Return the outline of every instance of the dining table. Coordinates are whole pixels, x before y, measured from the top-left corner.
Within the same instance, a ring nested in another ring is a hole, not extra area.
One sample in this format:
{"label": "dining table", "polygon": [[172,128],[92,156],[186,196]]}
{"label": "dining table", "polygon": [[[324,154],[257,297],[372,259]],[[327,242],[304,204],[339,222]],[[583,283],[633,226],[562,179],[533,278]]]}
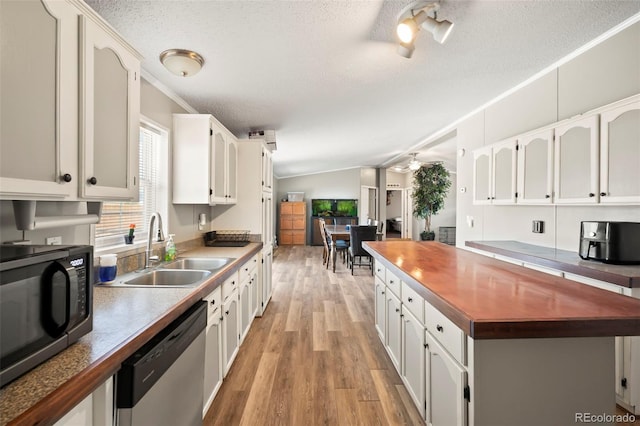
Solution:
{"label": "dining table", "polygon": [[[337,259],[336,241],[341,240],[348,242],[350,241],[350,229],[351,225],[332,225],[326,224],[325,229],[327,234],[331,240],[330,255],[331,260],[333,265],[333,273],[336,269],[336,257]],[[377,239],[381,241],[383,233],[379,231],[377,233]]]}

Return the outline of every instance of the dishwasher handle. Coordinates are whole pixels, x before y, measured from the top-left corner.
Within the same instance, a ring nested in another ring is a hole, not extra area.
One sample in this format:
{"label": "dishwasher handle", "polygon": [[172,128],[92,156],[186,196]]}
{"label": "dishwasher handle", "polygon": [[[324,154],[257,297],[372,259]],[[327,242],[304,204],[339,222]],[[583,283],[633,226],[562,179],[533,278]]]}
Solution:
{"label": "dishwasher handle", "polygon": [[123,362],[116,378],[116,402],[117,408],[133,408],[136,404],[171,366],[174,362],[198,336],[206,328],[207,314],[207,305],[205,301],[199,301],[155,336],[147,343]]}

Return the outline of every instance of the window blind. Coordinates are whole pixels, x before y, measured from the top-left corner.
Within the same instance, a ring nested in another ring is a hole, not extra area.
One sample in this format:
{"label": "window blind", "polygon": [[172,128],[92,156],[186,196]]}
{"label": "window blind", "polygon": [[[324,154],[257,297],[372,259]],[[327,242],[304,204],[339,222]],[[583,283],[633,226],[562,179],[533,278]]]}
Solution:
{"label": "window blind", "polygon": [[104,203],[100,222],[96,226],[96,236],[95,243],[96,247],[101,247],[121,244],[125,243],[123,237],[128,234],[130,224],[135,224],[135,242],[146,241],[149,221],[152,215],[157,209],[158,167],[159,169],[160,143],[161,135],[153,129],[141,125],[139,137],[139,202],[112,202]]}

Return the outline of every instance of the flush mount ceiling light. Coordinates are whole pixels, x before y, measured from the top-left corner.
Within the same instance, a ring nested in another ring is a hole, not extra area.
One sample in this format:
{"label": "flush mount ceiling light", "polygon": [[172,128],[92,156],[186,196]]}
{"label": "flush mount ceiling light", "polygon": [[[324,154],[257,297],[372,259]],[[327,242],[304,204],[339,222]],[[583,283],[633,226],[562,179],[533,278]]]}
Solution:
{"label": "flush mount ceiling light", "polygon": [[410,170],[415,171],[419,169],[421,167],[422,163],[416,159],[417,153],[412,153],[411,155],[413,156],[412,160],[409,162],[408,167]]}
{"label": "flush mount ceiling light", "polygon": [[203,57],[197,53],[189,50],[179,49],[170,49],[160,53],[160,62],[172,73],[184,77],[192,76],[199,72],[204,63]]}
{"label": "flush mount ceiling light", "polygon": [[[398,23],[396,32],[400,42],[398,48],[398,53],[405,58],[411,58],[415,48],[414,43],[418,33],[421,28],[431,32],[435,40],[442,44],[446,41],[452,30],[454,25],[452,22],[446,20],[440,21],[437,20],[437,12],[439,9],[439,3],[429,3],[422,0],[412,3],[403,9],[398,18]],[[427,15],[431,12],[435,15],[433,18]]]}

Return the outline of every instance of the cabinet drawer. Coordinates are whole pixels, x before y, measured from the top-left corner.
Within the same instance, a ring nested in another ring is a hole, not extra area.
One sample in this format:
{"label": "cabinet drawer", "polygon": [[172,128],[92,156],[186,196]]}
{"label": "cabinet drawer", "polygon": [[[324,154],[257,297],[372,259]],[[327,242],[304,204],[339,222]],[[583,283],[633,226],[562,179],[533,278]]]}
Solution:
{"label": "cabinet drawer", "polygon": [[203,299],[207,302],[208,315],[208,319],[207,323],[210,324],[212,323],[212,319],[216,314],[217,311],[219,315],[219,309],[222,303],[222,288],[219,286]]}
{"label": "cabinet drawer", "polygon": [[304,245],[306,240],[304,231],[294,231],[292,234],[292,243],[296,245]]}
{"label": "cabinet drawer", "polygon": [[424,303],[425,305],[424,299],[405,282],[401,282],[401,291],[402,297],[401,299],[404,306],[424,325]]}
{"label": "cabinet drawer", "polygon": [[375,274],[381,281],[385,282],[385,275],[386,269],[381,263],[376,260],[374,266],[375,270]]}
{"label": "cabinet drawer", "polygon": [[280,220],[280,226],[282,230],[288,230],[293,229],[293,220],[291,216],[287,216],[285,217],[281,217]]}
{"label": "cabinet drawer", "polygon": [[306,202],[295,202],[297,203],[292,203],[292,214],[297,215],[306,215]]}
{"label": "cabinet drawer", "polygon": [[401,282],[399,278],[393,274],[390,270],[386,270],[385,277],[386,275],[385,283],[390,290],[399,298],[401,298]]}
{"label": "cabinet drawer", "polygon": [[466,365],[466,354],[465,333],[444,315],[430,304],[425,302],[425,322],[427,329],[450,354],[461,364]]}
{"label": "cabinet drawer", "polygon": [[222,294],[223,302],[227,301],[229,297],[233,292],[237,290],[239,283],[239,274],[236,272],[224,281],[222,285]]}
{"label": "cabinet drawer", "polygon": [[304,216],[300,217],[294,216],[292,220],[292,229],[299,230],[304,230],[305,228],[305,220]]}
{"label": "cabinet drawer", "polygon": [[259,258],[259,254],[256,254],[248,261],[240,267],[239,274],[239,282],[241,283],[250,278],[251,274],[255,269],[258,263]]}

